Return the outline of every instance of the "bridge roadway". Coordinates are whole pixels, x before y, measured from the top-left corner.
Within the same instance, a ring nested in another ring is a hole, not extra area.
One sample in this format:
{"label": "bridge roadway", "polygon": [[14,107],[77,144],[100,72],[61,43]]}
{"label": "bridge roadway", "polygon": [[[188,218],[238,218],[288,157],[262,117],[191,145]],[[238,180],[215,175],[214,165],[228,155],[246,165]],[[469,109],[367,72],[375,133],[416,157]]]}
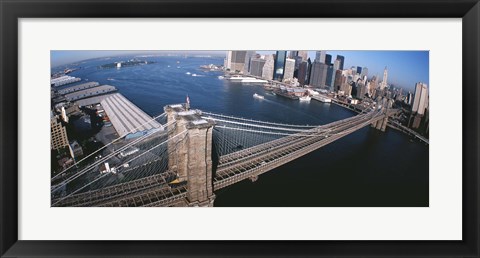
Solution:
{"label": "bridge roadway", "polygon": [[69,196],[64,199],[60,198],[52,200],[53,206],[81,207],[104,206],[111,207],[154,206],[157,204],[163,204],[160,206],[167,206],[182,198],[187,190],[183,185],[177,188],[172,188],[167,184],[177,177],[175,171],[169,171],[135,180],[95,190]]}
{"label": "bridge roadway", "polygon": [[264,173],[309,153],[323,146],[370,124],[386,117],[381,111],[375,111],[366,114],[358,115],[352,118],[342,120],[322,127],[320,131],[317,128],[309,130],[304,133],[300,133],[290,136],[285,137],[234,153],[225,158],[221,158],[214,177],[214,190],[220,189],[248,178],[254,178]]}
{"label": "bridge roadway", "polygon": [[[214,176],[214,191],[248,178],[253,178],[311,152],[323,146],[385,117],[381,110],[377,110],[310,129],[288,136],[220,157],[218,166]],[[161,206],[174,206],[185,199],[187,191],[186,186],[181,184],[177,187],[171,187],[168,183],[176,177],[176,171],[169,170],[162,173],[100,189],[52,200],[52,206],[117,207],[123,207],[142,206],[146,207]],[[155,161],[143,165],[146,166],[154,166]]]}

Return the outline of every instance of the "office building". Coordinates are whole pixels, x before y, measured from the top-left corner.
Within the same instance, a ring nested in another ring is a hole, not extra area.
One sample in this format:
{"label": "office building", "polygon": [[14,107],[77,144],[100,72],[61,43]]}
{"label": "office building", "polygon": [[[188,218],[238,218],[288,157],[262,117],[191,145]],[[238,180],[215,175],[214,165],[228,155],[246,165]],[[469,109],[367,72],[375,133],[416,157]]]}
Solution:
{"label": "office building", "polygon": [[363,79],[366,75],[368,78],[368,68],[367,67],[363,67],[361,71],[361,76]]}
{"label": "office building", "polygon": [[326,51],[316,51],[316,53],[315,62],[320,63],[325,63],[326,55]]}
{"label": "office building", "polygon": [[298,56],[302,57],[302,61],[306,61],[308,58],[308,51],[304,51],[306,50],[302,51],[298,51],[297,56]]}
{"label": "office building", "polygon": [[50,113],[51,133],[51,149],[56,150],[58,150],[69,146],[69,144],[66,129],[63,125],[58,118],[58,116],[54,116],[53,111]]}
{"label": "office building", "polygon": [[344,83],[346,83],[346,77],[344,76],[343,75],[341,70],[335,70],[334,88],[335,91],[339,91]]}
{"label": "office building", "polygon": [[309,84],[310,86],[322,88],[325,87],[326,83],[328,66],[325,63],[315,62],[312,65],[312,69],[311,71]]}
{"label": "office building", "polygon": [[332,56],[330,54],[326,54],[325,57],[325,64],[329,65],[332,64]]}
{"label": "office building", "polygon": [[295,60],[293,59],[287,58],[285,61],[285,69],[283,77],[283,80],[292,80],[294,76],[295,66]]}
{"label": "office building", "polygon": [[251,75],[261,77],[263,73],[263,69],[266,62],[266,60],[261,58],[252,58],[250,64],[250,73]]}
{"label": "office building", "polygon": [[428,89],[426,84],[424,83],[418,82],[416,85],[415,89],[415,93],[412,108],[412,112],[415,113],[422,115],[425,113],[425,109],[429,108],[428,107]]}
{"label": "office building", "polygon": [[387,87],[388,72],[387,67],[385,67],[384,72],[383,79],[380,85],[380,89],[382,90],[386,87]]}
{"label": "office building", "polygon": [[337,55],[336,61],[337,60],[339,60],[339,68],[337,69],[342,70],[344,69],[344,63],[345,57],[340,55]]}
{"label": "office building", "polygon": [[362,67],[358,67],[357,65],[356,69],[356,73],[359,75],[363,74],[362,73]]}
{"label": "office building", "polygon": [[285,67],[285,64],[287,56],[287,51],[276,51],[275,57],[274,60],[274,70],[273,79],[278,81],[282,81],[283,79]]}
{"label": "office building", "polygon": [[329,90],[331,91],[335,90],[333,89],[334,87],[335,71],[333,67],[333,64],[327,64],[327,69],[326,86],[329,86]]}
{"label": "office building", "polygon": [[300,51],[289,51],[289,53],[288,58],[293,59],[297,56],[298,56],[298,52]]}
{"label": "office building", "polygon": [[307,84],[308,72],[309,67],[307,61],[303,61],[300,65],[298,70],[298,74],[297,76],[299,84],[302,85],[302,86]]}
{"label": "office building", "polygon": [[340,67],[340,63],[341,61],[337,59],[337,60],[334,61],[333,65],[335,72],[337,70],[341,70]]}
{"label": "office building", "polygon": [[247,56],[247,51],[228,51],[227,53],[227,57],[225,63],[225,69],[229,70],[232,72],[236,72],[241,73],[245,72],[245,64]]}
{"label": "office building", "polygon": [[250,67],[251,61],[255,56],[256,52],[254,51],[246,51],[246,53],[244,65],[244,72],[245,74],[249,74],[250,72]]}
{"label": "office building", "polygon": [[262,78],[263,78],[267,80],[271,80],[273,79],[274,69],[274,59],[273,55],[266,55],[265,58],[266,61],[263,67],[262,72]]}

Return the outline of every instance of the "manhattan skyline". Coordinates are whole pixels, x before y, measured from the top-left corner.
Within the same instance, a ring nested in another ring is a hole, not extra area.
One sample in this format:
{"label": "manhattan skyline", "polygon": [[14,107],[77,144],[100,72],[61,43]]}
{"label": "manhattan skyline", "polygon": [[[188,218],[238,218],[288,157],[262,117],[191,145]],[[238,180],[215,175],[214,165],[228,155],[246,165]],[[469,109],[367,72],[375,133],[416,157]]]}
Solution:
{"label": "manhattan skyline", "polygon": [[[341,50],[325,50],[328,54],[332,56],[332,61],[335,60],[337,55],[341,55],[345,57],[344,69],[348,69],[353,66],[368,67],[368,77],[377,76],[377,78],[382,78],[384,68],[387,67],[389,74],[389,83],[397,87],[403,88],[409,91],[414,91],[416,82],[422,82],[429,85],[429,51],[391,51],[377,50],[373,51]],[[132,50],[98,51],[94,50],[62,51],[51,50],[51,63],[52,67],[67,65],[73,63],[90,59],[106,57],[149,54],[161,54],[172,53],[183,54],[188,53],[193,55],[197,55],[201,54],[221,57],[225,57],[225,51],[162,51]],[[264,50],[258,50],[257,53],[263,55],[268,54],[272,54],[276,51]],[[308,57],[313,61],[315,58],[315,51],[308,51]]]}

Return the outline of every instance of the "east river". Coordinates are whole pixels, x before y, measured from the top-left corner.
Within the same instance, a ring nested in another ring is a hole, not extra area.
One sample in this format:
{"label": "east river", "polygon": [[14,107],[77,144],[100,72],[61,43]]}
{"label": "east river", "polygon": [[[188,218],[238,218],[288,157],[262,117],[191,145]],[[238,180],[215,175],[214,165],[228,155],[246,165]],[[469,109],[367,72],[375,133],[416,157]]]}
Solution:
{"label": "east river", "polygon": [[[351,207],[380,206],[385,207],[428,206],[429,194],[429,149],[427,145],[390,128],[382,132],[368,126],[307,155],[264,174],[255,182],[245,180],[216,192],[215,207]],[[328,123],[355,115],[355,113],[333,104],[321,103],[312,99],[309,103],[304,103],[266,94],[261,85],[244,85],[217,79],[221,72],[203,72],[198,66],[212,63],[218,65],[223,63],[223,58],[189,57],[151,57],[141,58],[157,63],[116,69],[99,69],[100,65],[133,58],[131,57],[115,57],[88,60],[77,64],[82,68],[69,74],[80,78],[114,86],[127,98],[151,116],[163,113],[163,107],[168,104],[184,103],[188,93],[192,108],[212,112],[247,118],[281,123],[318,125]],[[255,99],[251,96],[255,93],[266,96],[264,100]]]}

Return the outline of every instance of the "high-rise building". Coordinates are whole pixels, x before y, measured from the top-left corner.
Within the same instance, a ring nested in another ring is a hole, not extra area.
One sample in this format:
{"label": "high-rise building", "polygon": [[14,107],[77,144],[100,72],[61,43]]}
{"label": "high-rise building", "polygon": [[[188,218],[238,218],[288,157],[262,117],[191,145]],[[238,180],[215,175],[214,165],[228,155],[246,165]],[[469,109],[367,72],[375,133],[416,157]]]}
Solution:
{"label": "high-rise building", "polygon": [[356,69],[356,73],[360,75],[362,74],[362,67],[357,66]]}
{"label": "high-rise building", "polygon": [[333,62],[335,63],[333,64],[335,72],[337,70],[341,70],[340,67],[340,63],[341,61],[337,59]]}
{"label": "high-rise building", "polygon": [[312,66],[312,63],[310,58],[307,59],[307,65],[308,63],[307,69],[306,84],[308,84],[309,86],[311,77]]}
{"label": "high-rise building", "polygon": [[273,79],[274,69],[274,59],[273,55],[266,55],[265,58],[266,61],[263,67],[262,72],[262,78],[263,78],[267,80],[271,80]]}
{"label": "high-rise building", "polygon": [[316,62],[321,63],[325,63],[326,55],[326,51],[316,51],[315,63]]}
{"label": "high-rise building", "polygon": [[387,88],[388,83],[387,85],[388,81],[387,83],[388,76],[388,72],[387,67],[385,67],[383,77],[383,79],[380,85],[380,89],[383,90],[386,86]]}
{"label": "high-rise building", "polygon": [[247,55],[247,51],[228,51],[227,54],[226,62],[225,63],[225,67],[226,69],[231,71],[232,72],[247,72],[249,71],[245,71],[245,67]]}
{"label": "high-rise building", "polygon": [[285,64],[287,56],[287,51],[276,51],[274,66],[274,70],[273,79],[278,81],[282,81],[283,79],[285,67]]}
{"label": "high-rise building", "polygon": [[315,62],[312,64],[312,68],[311,72],[309,85],[315,87],[325,87],[326,83],[328,66],[325,63]]}
{"label": "high-rise building", "polygon": [[297,74],[298,81],[302,86],[307,84],[307,80],[308,68],[308,63],[307,61],[303,61],[300,65],[298,71],[298,76]]}
{"label": "high-rise building", "polygon": [[415,93],[412,108],[412,112],[415,113],[422,115],[425,113],[425,109],[428,108],[428,89],[426,84],[424,83],[418,82],[416,85],[415,89]]}
{"label": "high-rise building", "polygon": [[302,57],[302,61],[307,61],[308,57],[308,51],[307,51],[303,50],[305,51],[298,51],[297,56],[298,56]]}
{"label": "high-rise building", "polygon": [[229,70],[231,66],[232,52],[233,51],[227,51],[226,54],[226,56],[224,60],[224,66],[227,71],[227,69]]}
{"label": "high-rise building", "polygon": [[356,94],[357,98],[363,99],[364,98],[366,93],[367,93],[367,89],[366,86],[363,81],[359,81],[357,84],[357,90]]}
{"label": "high-rise building", "polygon": [[287,58],[285,64],[285,69],[283,77],[283,80],[289,80],[293,79],[294,75],[295,65],[295,60],[293,59]]}
{"label": "high-rise building", "polygon": [[335,71],[333,67],[333,64],[327,64],[327,73],[326,82],[326,86],[329,86],[329,90],[332,91],[334,90],[334,83],[335,75]]}
{"label": "high-rise building", "polygon": [[298,52],[300,51],[289,51],[289,53],[288,58],[293,59],[297,56],[298,56]]}
{"label": "high-rise building", "polygon": [[266,60],[261,58],[252,58],[250,64],[250,74],[252,75],[261,77],[263,73],[263,69],[266,62]]}
{"label": "high-rise building", "polygon": [[340,90],[342,85],[346,82],[346,77],[342,75],[342,71],[340,70],[335,70],[334,90],[337,91],[339,91]]}
{"label": "high-rise building", "polygon": [[56,150],[66,147],[70,146],[69,145],[66,129],[60,121],[59,122],[58,116],[53,115],[53,112],[51,112],[50,116],[51,122],[50,120],[51,126],[51,149]]}
{"label": "high-rise building", "polygon": [[244,73],[248,74],[250,71],[250,63],[251,59],[255,56],[256,52],[254,51],[246,51],[246,53],[244,65]]}
{"label": "high-rise building", "polygon": [[410,105],[412,105],[413,98],[413,94],[411,92],[407,92],[409,93],[407,94],[405,100],[405,104]]}
{"label": "high-rise building", "polygon": [[298,78],[298,72],[301,62],[302,64],[303,58],[300,56],[295,56],[294,58],[295,62],[295,66],[294,75],[295,78]]}
{"label": "high-rise building", "polygon": [[363,67],[361,72],[361,76],[362,78],[366,76],[368,77],[368,68],[367,67]]}
{"label": "high-rise building", "polygon": [[329,65],[332,64],[332,56],[330,54],[326,54],[325,57],[325,64]]}
{"label": "high-rise building", "polygon": [[344,63],[345,57],[340,55],[337,55],[336,61],[337,60],[339,60],[340,64],[339,62],[339,68],[337,69],[342,70],[344,69]]}

